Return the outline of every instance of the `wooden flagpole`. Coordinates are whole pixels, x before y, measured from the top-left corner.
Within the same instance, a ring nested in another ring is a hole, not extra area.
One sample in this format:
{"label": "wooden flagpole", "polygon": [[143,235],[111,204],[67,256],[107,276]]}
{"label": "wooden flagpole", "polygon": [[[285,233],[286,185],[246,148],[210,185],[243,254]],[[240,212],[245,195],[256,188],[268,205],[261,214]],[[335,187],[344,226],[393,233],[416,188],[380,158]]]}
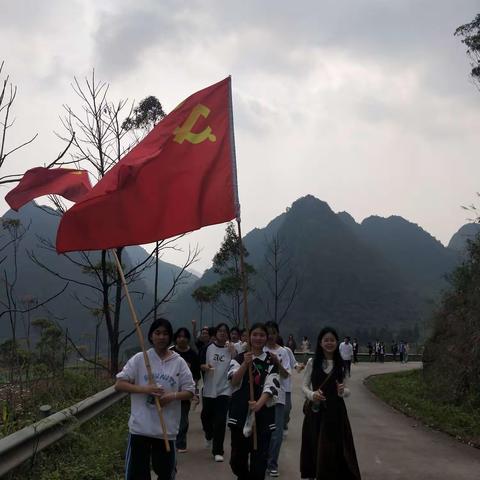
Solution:
{"label": "wooden flagpole", "polygon": [[[247,331],[247,339],[248,349],[251,350],[250,337],[250,331],[248,311],[248,302],[247,298],[248,294],[247,275],[245,265],[243,241],[241,231],[241,223],[239,218],[236,218],[240,245],[240,265],[242,281],[243,297],[243,315],[244,327]],[[251,363],[248,368],[250,391],[250,400],[254,401],[253,373]],[[253,428],[252,432],[253,438],[253,446],[254,450],[257,450],[257,432],[256,428],[255,415],[253,417]]]}
{"label": "wooden flagpole", "polygon": [[[144,337],[142,332],[140,326],[128,288],[122,267],[115,250],[111,249],[113,254],[126,296],[129,306],[133,322],[134,322],[137,335],[143,355],[148,377],[148,381],[150,385],[155,385],[151,366],[145,347]],[[167,432],[159,397],[158,396],[154,396],[156,408],[158,413],[164,439],[166,451],[170,453],[170,445],[168,439]]]}

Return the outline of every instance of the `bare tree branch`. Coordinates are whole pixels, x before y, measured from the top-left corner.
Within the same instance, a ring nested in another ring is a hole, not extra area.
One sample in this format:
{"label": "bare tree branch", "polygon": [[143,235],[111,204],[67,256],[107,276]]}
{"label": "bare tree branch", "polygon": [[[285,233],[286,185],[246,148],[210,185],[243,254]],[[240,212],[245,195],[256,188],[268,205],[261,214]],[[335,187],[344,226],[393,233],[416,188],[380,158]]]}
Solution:
{"label": "bare tree branch", "polygon": [[72,163],[74,162],[63,162],[59,163],[59,162],[65,155],[69,149],[73,142],[75,138],[75,132],[72,132],[72,136],[70,140],[65,148],[57,157],[54,161],[49,164],[46,168],[50,168],[55,165],[60,164],[62,165]]}
{"label": "bare tree branch", "polygon": [[67,288],[69,285],[69,283],[66,283],[64,287],[58,292],[53,295],[42,302],[37,304],[33,307],[25,309],[14,309],[1,312],[0,311],[0,316],[1,318],[4,314],[11,313],[21,313],[21,314],[33,311],[45,305],[55,298],[62,294]]}
{"label": "bare tree branch", "polygon": [[[199,250],[197,245],[193,250],[189,247],[187,258],[180,270],[175,274],[172,275],[172,282],[169,289],[157,303],[158,304],[152,306],[143,317],[139,321],[140,326],[145,323],[156,308],[163,304],[168,302],[175,295],[177,288],[183,284],[190,274],[187,269],[198,260]],[[119,339],[119,345],[121,345],[130,337],[135,334],[136,330],[132,328],[132,330]]]}

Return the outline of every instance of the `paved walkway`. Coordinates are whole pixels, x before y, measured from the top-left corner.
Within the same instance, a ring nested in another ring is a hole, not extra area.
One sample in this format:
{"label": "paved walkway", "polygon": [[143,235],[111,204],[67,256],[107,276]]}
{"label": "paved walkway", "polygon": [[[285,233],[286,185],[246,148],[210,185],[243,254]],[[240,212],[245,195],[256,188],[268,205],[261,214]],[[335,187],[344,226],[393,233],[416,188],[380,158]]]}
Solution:
{"label": "paved walkway", "polygon": [[[348,383],[352,393],[346,401],[355,441],[359,463],[363,480],[473,480],[480,479],[480,450],[459,443],[447,435],[433,431],[420,425],[416,421],[401,414],[377,399],[363,384],[363,380],[369,375],[421,367],[419,363],[410,363],[406,366],[398,363],[375,364],[371,363],[360,363],[352,367],[352,377]],[[203,434],[201,430],[200,408],[190,413],[189,452],[178,456],[178,469],[177,480],[221,480],[234,478],[228,465],[230,440],[228,429],[225,444],[225,463],[215,463],[210,454],[204,447]],[[300,390],[301,374],[294,374],[294,388],[292,417],[289,432],[282,446],[279,471],[282,479],[299,479],[299,456],[303,415],[301,411],[303,400]]]}

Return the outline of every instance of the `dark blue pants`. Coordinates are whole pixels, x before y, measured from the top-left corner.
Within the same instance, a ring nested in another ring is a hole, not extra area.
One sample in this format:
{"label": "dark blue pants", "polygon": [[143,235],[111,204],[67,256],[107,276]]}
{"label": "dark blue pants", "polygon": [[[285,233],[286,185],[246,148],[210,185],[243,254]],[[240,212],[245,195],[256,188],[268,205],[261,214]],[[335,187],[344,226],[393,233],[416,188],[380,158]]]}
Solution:
{"label": "dark blue pants", "polygon": [[176,473],[176,459],[175,446],[173,441],[169,442],[170,448],[170,452],[166,451],[165,444],[163,439],[149,437],[141,435],[130,434],[129,436],[125,461],[125,480],[151,480],[151,469],[153,469],[159,480],[174,480]]}
{"label": "dark blue pants", "polygon": [[214,398],[203,397],[202,401],[203,403],[201,415],[202,426],[207,440],[212,440],[212,455],[224,455],[224,447],[223,449],[226,426],[226,421],[229,407],[230,397],[225,395]]}
{"label": "dark blue pants", "polygon": [[257,450],[253,450],[253,442],[252,435],[246,439],[241,428],[231,428],[231,451],[230,464],[233,474],[237,476],[238,480],[264,480],[267,466],[267,457],[270,441],[271,431],[257,430]]}
{"label": "dark blue pants", "polygon": [[187,449],[187,436],[189,425],[189,413],[191,404],[190,400],[185,400],[181,402],[181,415],[179,429],[176,440],[176,449]]}

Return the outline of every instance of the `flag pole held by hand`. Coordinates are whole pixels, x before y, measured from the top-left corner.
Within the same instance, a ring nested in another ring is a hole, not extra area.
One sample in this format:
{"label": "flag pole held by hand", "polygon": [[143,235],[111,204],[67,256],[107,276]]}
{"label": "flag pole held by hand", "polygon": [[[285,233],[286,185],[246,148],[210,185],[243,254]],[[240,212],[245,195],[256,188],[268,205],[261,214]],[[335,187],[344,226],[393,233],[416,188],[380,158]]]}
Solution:
{"label": "flag pole held by hand", "polygon": [[[135,327],[143,355],[148,377],[148,381],[150,385],[155,385],[155,384],[149,359],[145,347],[144,337],[133,305],[125,278],[122,267],[115,250],[112,251],[115,261],[122,283]],[[170,453],[170,444],[169,444],[167,432],[159,397],[155,395],[155,403],[159,418],[162,430],[166,451]]]}
{"label": "flag pole held by hand", "polygon": [[[247,276],[245,267],[243,243],[241,232],[240,219],[237,218],[238,233],[240,245],[240,264],[243,292],[243,312],[244,328],[246,328],[248,333],[247,342],[249,351],[251,351],[250,336],[249,327],[248,308],[247,297],[248,293],[247,280]],[[249,382],[250,388],[249,392],[250,396],[250,401],[254,401],[253,372],[251,362],[248,367]],[[253,446],[254,450],[257,450],[257,434],[255,418],[255,413],[253,419],[252,431],[253,439]]]}

